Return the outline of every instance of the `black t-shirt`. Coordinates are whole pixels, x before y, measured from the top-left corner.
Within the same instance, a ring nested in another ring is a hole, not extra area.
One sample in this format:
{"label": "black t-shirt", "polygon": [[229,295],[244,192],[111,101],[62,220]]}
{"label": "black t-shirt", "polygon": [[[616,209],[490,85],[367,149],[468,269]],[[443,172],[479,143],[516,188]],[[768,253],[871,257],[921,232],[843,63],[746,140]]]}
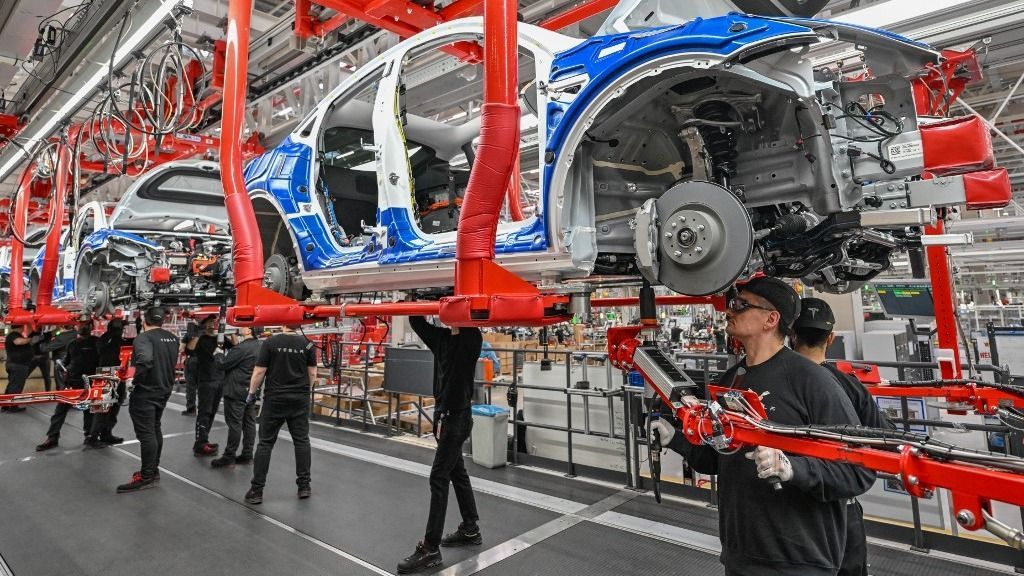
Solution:
{"label": "black t-shirt", "polygon": [[179,351],[179,340],[175,335],[161,328],[154,328],[143,332],[134,339],[132,364],[135,368],[133,395],[140,397],[159,398],[166,399],[171,393],[174,382],[177,359]]}
{"label": "black t-shirt", "polygon": [[879,409],[873,398],[864,385],[856,377],[842,372],[833,364],[826,363],[822,365],[832,373],[849,398],[858,417],[861,425],[876,428],[895,429],[894,425]]}
{"label": "black t-shirt", "polygon": [[[856,466],[789,454],[795,476],[777,492],[767,480],[758,478],[755,463],[745,457],[748,448],[728,455],[720,454],[709,446],[693,447],[682,434],[677,434],[668,446],[685,456],[692,467],[699,472],[718,475],[720,536],[722,541],[721,562],[733,573],[748,575],[834,575],[840,567],[845,549],[847,500],[870,489],[875,477],[873,473]],[[745,359],[722,376],[722,386],[752,390],[761,396],[769,419],[774,422],[791,425],[824,424],[855,424],[859,422],[847,396],[828,370],[788,348],[784,348],[767,361],[748,368]]]}
{"label": "black t-shirt", "polygon": [[482,334],[478,328],[460,328],[458,335],[453,335],[450,329],[437,327],[430,324],[422,316],[412,316],[410,320],[410,326],[433,353],[434,357],[434,376],[433,389],[435,401],[435,410],[440,413],[460,411],[471,406],[475,382],[475,372],[482,345]]}
{"label": "black t-shirt", "polygon": [[83,382],[82,377],[96,374],[98,363],[98,339],[90,334],[89,336],[79,337],[69,345],[66,357],[68,362],[67,366],[68,374],[68,383],[71,387],[78,388],[82,387]]}
{"label": "black t-shirt", "polygon": [[49,350],[47,346],[53,339],[53,331],[44,332],[36,331],[29,336],[33,339],[32,349],[34,357],[49,357]]}
{"label": "black t-shirt", "polygon": [[205,334],[198,337],[198,341],[194,352],[198,362],[198,381],[203,383],[216,382],[222,380],[223,374],[218,367],[214,357],[214,353],[217,348],[217,337],[213,335],[207,335]]}
{"label": "black t-shirt", "polygon": [[14,343],[15,339],[24,337],[20,332],[11,331],[7,335],[5,339],[6,363],[21,365],[27,366],[31,364],[33,359],[33,347],[30,342],[20,345]]}
{"label": "black t-shirt", "polygon": [[117,367],[121,365],[120,353],[120,349],[123,343],[122,330],[116,330],[107,329],[98,339],[97,347],[99,351],[99,361],[98,366],[103,367]]}
{"label": "black t-shirt", "polygon": [[256,366],[267,368],[265,379],[264,394],[266,398],[283,395],[308,395],[311,385],[308,374],[308,368],[316,366],[315,345],[303,336],[292,333],[281,333],[272,336],[262,343],[257,357]]}

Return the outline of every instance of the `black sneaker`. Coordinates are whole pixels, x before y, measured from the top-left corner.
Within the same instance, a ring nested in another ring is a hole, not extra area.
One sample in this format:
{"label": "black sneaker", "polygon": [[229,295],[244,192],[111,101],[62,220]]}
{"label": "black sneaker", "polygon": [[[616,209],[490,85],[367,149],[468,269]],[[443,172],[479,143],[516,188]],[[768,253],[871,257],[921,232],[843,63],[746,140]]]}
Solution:
{"label": "black sneaker", "polygon": [[299,499],[308,499],[311,495],[311,488],[309,484],[305,484],[298,487],[297,495]]}
{"label": "black sneaker", "polygon": [[235,464],[236,459],[227,455],[224,455],[211,461],[211,466],[214,468],[222,468],[230,466]]}
{"label": "black sneaker", "polygon": [[134,473],[130,482],[118,486],[116,490],[118,494],[133,492],[153,487],[159,484],[159,477],[157,476],[147,479],[143,478],[141,472]]}
{"label": "black sneaker", "polygon": [[190,409],[186,409],[181,411],[181,415],[185,415],[186,416],[191,415],[195,415],[196,414],[196,410],[197,409],[194,408]]}
{"label": "black sneaker", "polygon": [[397,567],[398,574],[406,574],[441,565],[443,561],[440,550],[436,548],[432,550],[428,548],[422,541],[417,545],[414,553],[400,562]]}
{"label": "black sneaker", "polygon": [[88,436],[84,438],[83,444],[88,448],[104,448],[108,446],[108,444],[104,443],[98,437]]}
{"label": "black sneaker", "polygon": [[4,408],[4,412],[5,411],[9,413],[18,413],[23,412],[27,410],[28,409],[23,406],[12,406]]}
{"label": "black sneaker", "polygon": [[35,451],[40,452],[48,450],[54,448],[58,446],[59,442],[57,438],[47,437],[45,441],[35,447]]}
{"label": "black sneaker", "polygon": [[236,456],[234,464],[238,465],[251,464],[253,461],[253,455],[241,455],[237,457]]}
{"label": "black sneaker", "polygon": [[441,546],[446,547],[457,547],[482,544],[482,536],[478,527],[475,523],[469,525],[462,523],[457,530],[444,536],[441,541]]}
{"label": "black sneaker", "polygon": [[244,499],[247,504],[256,505],[262,504],[263,500],[263,492],[262,488],[252,487],[245,495]]}
{"label": "black sneaker", "polygon": [[99,442],[109,445],[116,445],[124,443],[124,438],[111,435],[103,436],[99,437]]}

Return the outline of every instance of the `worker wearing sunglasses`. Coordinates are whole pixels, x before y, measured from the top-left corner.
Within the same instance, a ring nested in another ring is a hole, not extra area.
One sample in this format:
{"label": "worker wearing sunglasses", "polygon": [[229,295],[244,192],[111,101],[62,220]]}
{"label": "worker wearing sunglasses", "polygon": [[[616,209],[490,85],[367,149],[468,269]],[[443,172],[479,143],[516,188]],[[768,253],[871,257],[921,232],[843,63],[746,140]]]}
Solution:
{"label": "worker wearing sunglasses", "polygon": [[[671,439],[666,445],[684,456],[695,472],[719,475],[719,525],[722,544],[721,560],[728,576],[836,575],[844,557],[847,500],[867,491],[874,482],[874,474],[853,465],[786,454],[767,445],[732,453],[719,453],[710,445],[694,446],[670,424],[663,419],[652,422],[663,439]],[[763,277],[748,282],[730,302],[726,313],[728,334],[742,343],[746,356],[722,376],[721,385],[741,389],[749,389],[760,395],[771,421],[791,425],[828,424],[855,424],[859,421],[849,400],[828,370],[785,347],[785,340],[800,312],[800,301],[795,289],[779,279]]]}

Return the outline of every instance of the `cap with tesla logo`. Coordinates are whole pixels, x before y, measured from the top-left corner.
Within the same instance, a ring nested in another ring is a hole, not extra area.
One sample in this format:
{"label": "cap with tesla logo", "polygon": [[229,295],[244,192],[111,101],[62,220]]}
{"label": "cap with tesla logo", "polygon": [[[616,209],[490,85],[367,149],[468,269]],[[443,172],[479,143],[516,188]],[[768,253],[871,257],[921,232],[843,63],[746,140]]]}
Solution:
{"label": "cap with tesla logo", "polygon": [[828,303],[823,300],[816,298],[804,298],[801,302],[801,313],[794,324],[794,328],[809,328],[830,331],[834,329],[835,320],[833,312]]}

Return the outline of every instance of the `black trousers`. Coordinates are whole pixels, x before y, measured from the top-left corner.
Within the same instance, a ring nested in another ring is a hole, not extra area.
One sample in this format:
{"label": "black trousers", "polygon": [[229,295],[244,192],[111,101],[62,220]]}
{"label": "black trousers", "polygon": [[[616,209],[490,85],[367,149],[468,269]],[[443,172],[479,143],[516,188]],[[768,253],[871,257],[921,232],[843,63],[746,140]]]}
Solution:
{"label": "black trousers", "polygon": [[29,367],[29,374],[38,367],[40,370],[44,383],[44,387],[46,391],[50,391],[52,388],[51,373],[51,361],[48,354],[43,356],[34,356],[32,362]]}
{"label": "black trousers", "polygon": [[311,452],[309,436],[310,399],[308,395],[283,396],[271,397],[265,400],[260,417],[259,440],[254,461],[254,475],[251,483],[254,488],[261,488],[265,486],[270,462],[271,454],[281,428],[286,423],[294,444],[296,471],[296,484],[301,486],[310,484]]}
{"label": "black trousers", "polygon": [[197,415],[195,433],[195,444],[196,448],[209,441],[209,432],[214,420],[221,401],[223,390],[223,381],[214,381],[212,382],[199,382],[198,391]]}
{"label": "black trousers", "polygon": [[256,405],[247,405],[245,401],[233,398],[223,397],[225,421],[228,427],[228,433],[226,445],[223,451],[224,456],[234,458],[241,442],[241,457],[252,458],[256,435]]}
{"label": "black trousers", "polygon": [[[62,403],[58,403],[50,420],[50,425],[47,433],[47,437],[55,441],[59,439],[62,427],[65,422],[68,412],[73,408],[68,404]],[[94,418],[94,414],[87,410],[83,416],[83,432],[87,437],[93,424]]]}
{"label": "black trousers", "polygon": [[191,411],[196,409],[198,385],[199,385],[198,376],[198,358],[191,356],[186,359],[184,367],[184,375],[186,386],[186,409]]}
{"label": "black trousers", "polygon": [[[50,423],[47,433],[48,438],[54,440],[58,440],[68,413],[72,408],[69,404],[57,403],[53,415],[51,416]],[[80,389],[84,388],[84,381],[79,374],[73,374],[68,377],[67,389]],[[87,410],[84,414],[83,432],[87,437],[93,423],[94,415]]]}
{"label": "black trousers", "polygon": [[159,398],[131,396],[129,401],[129,413],[132,419],[134,429],[141,448],[141,474],[144,479],[151,479],[157,474],[162,450],[163,440],[161,428],[161,419],[168,397]]}
{"label": "black trousers", "polygon": [[469,476],[466,470],[462,453],[462,446],[470,435],[472,428],[471,412],[468,408],[457,412],[450,413],[443,421],[429,479],[431,495],[429,513],[425,537],[425,543],[428,547],[435,548],[440,544],[444,527],[449,495],[449,482],[454,489],[462,518],[464,523],[476,523],[479,518]]}
{"label": "black trousers", "polygon": [[6,389],[6,394],[14,394],[23,392],[27,378],[30,372],[30,365],[13,364],[9,362],[5,364],[8,381]]}
{"label": "black trousers", "polygon": [[117,397],[115,402],[106,413],[98,413],[93,417],[89,435],[98,439],[104,439],[113,436],[112,432],[117,422],[120,409],[126,397],[126,387],[123,381],[119,383],[116,391]]}
{"label": "black trousers", "polygon": [[847,528],[845,552],[838,576],[868,576],[867,550],[866,543],[866,534],[863,517],[863,509],[859,502],[855,501],[847,506]]}

